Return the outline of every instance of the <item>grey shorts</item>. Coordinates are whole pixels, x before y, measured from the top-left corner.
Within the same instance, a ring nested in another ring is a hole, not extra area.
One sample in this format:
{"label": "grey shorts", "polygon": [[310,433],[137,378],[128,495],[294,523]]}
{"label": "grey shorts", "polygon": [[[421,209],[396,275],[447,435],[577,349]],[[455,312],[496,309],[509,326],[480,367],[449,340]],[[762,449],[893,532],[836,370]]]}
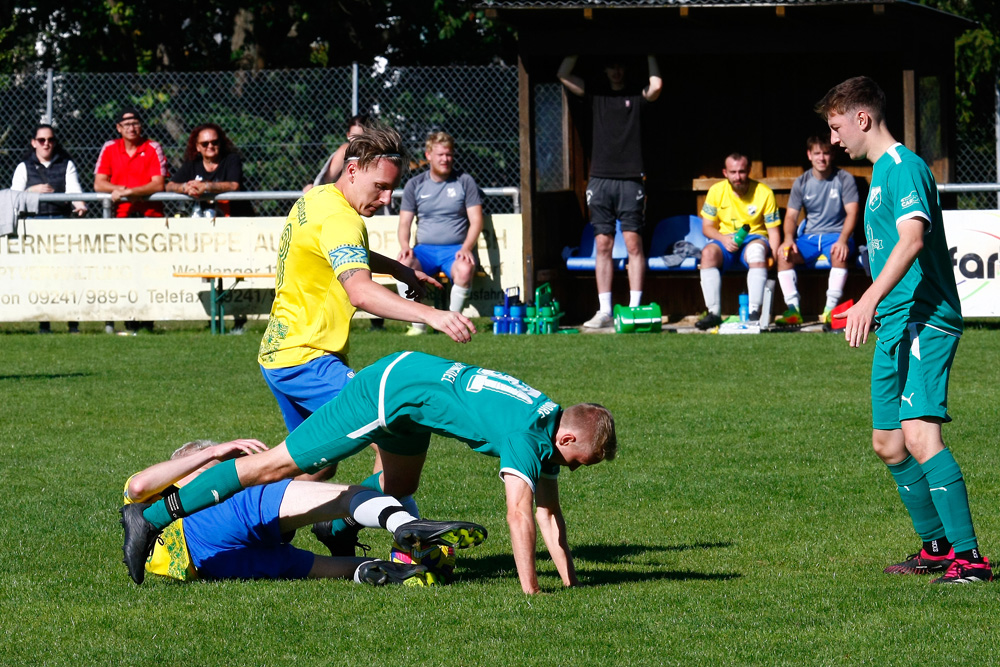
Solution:
{"label": "grey shorts", "polygon": [[642,179],[619,179],[591,178],[587,186],[586,197],[595,234],[615,235],[615,220],[621,221],[621,230],[641,233],[644,225],[644,214],[646,198]]}

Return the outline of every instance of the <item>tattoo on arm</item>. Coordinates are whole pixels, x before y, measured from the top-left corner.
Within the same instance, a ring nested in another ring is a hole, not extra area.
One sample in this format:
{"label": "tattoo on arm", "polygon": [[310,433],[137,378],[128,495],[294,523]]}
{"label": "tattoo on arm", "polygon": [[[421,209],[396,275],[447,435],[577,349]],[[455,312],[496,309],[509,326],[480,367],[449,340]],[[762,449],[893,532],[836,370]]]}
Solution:
{"label": "tattoo on arm", "polygon": [[356,269],[349,269],[345,271],[338,276],[338,280],[343,284],[352,276],[357,273],[365,269],[354,268]]}

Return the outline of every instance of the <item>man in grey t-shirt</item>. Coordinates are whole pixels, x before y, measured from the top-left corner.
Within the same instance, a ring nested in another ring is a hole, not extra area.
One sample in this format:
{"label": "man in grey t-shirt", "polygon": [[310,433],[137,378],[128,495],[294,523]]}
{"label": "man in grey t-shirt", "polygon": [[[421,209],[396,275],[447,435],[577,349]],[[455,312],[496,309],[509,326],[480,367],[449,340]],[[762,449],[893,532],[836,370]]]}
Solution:
{"label": "man in grey t-shirt", "polygon": [[[476,249],[483,226],[482,193],[472,177],[453,168],[454,152],[454,139],[445,132],[433,132],[427,138],[424,151],[430,169],[410,179],[405,186],[402,199],[398,236],[401,249],[396,259],[403,264],[432,276],[443,270],[452,283],[449,310],[461,313],[465,305],[477,264]],[[425,325],[414,322],[407,335],[423,334],[426,330]],[[411,248],[411,227],[415,216],[417,220],[416,242]]]}
{"label": "man in grey t-shirt", "polygon": [[[795,267],[798,263],[813,267],[821,256],[828,258],[831,264],[826,303],[820,320],[828,324],[831,319],[831,312],[842,297],[847,275],[847,262],[854,250],[853,233],[857,219],[859,195],[853,176],[833,165],[832,147],[828,140],[814,135],[807,140],[807,156],[812,166],[794,182],[788,203],[784,224],[784,240],[777,256],[778,278],[788,310],[775,320],[778,325],[797,325],[803,322],[799,304]],[[799,212],[804,208],[806,213],[802,234],[798,234]]]}

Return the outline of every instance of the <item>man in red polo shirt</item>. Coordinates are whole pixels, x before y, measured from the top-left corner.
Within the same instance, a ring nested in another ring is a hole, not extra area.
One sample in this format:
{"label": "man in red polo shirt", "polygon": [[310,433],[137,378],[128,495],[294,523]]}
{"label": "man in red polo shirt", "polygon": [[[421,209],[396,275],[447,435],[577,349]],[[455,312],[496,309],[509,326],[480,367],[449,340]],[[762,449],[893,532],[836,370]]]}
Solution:
{"label": "man in red polo shirt", "polygon": [[116,217],[164,217],[162,203],[151,203],[142,199],[155,193],[164,191],[168,171],[166,159],[160,144],[144,137],[141,118],[135,109],[125,109],[116,118],[116,128],[122,138],[106,142],[102,148],[95,169],[94,191],[111,193],[112,201],[117,204]]}

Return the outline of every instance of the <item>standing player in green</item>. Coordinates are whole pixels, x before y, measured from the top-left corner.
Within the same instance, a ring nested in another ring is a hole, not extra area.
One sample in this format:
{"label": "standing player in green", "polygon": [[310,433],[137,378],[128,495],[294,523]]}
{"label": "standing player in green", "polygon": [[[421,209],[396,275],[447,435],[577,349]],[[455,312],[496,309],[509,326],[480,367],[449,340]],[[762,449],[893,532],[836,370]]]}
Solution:
{"label": "standing player in green", "polygon": [[[535,565],[536,521],[564,586],[577,584],[559,499],[557,477],[560,465],[574,469],[616,457],[617,445],[613,418],[607,408],[594,404],[579,404],[563,409],[539,391],[506,374],[415,352],[400,352],[384,358],[359,372],[334,399],[314,413],[278,447],[247,457],[220,463],[182,487],[169,504],[160,501],[148,507],[130,504],[123,509],[126,562],[140,569],[158,532],[173,521],[221,501],[246,488],[325,469],[377,442],[382,462],[381,491],[399,498],[416,492],[432,432],[460,439],[478,452],[499,458],[514,558],[524,593],[540,593]],[[408,543],[468,546],[485,538],[473,524],[455,523],[449,536],[424,521],[409,521],[394,532]]]}
{"label": "standing player in green", "polygon": [[947,413],[947,383],[963,325],[959,299],[945,235],[935,180],[924,161],[894,139],[886,125],[884,92],[868,77],[854,77],[831,89],[815,108],[831,128],[831,143],[843,146],[852,159],[867,159],[875,165],[864,220],[873,284],[846,314],[846,339],[852,348],[866,343],[874,320],[879,323],[872,368],[873,447],[877,455],[886,463],[923,544],[921,550],[900,563],[885,568],[886,573],[910,574],[945,573],[932,583],[975,583],[993,580],[990,562],[980,553],[973,525],[962,470],[942,441],[941,424],[951,420]]}

